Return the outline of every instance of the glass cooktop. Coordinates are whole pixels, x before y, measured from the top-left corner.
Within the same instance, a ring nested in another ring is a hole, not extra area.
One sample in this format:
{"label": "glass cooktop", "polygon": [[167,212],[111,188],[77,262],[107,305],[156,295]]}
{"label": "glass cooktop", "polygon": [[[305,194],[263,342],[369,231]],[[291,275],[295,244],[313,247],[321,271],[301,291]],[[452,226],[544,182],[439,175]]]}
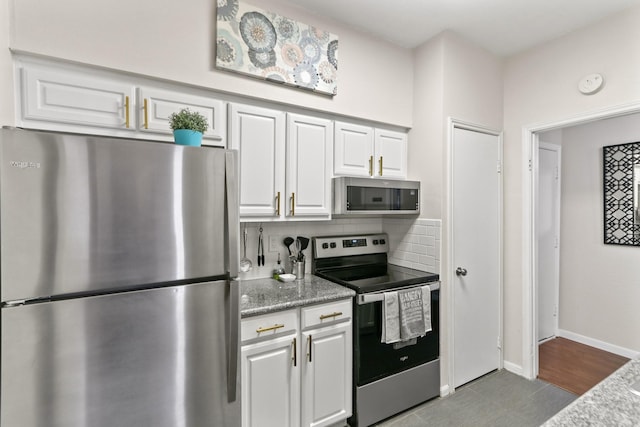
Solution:
{"label": "glass cooktop", "polygon": [[367,293],[381,291],[389,289],[406,287],[439,280],[439,274],[431,273],[391,264],[384,265],[366,265],[354,267],[335,269],[328,271],[316,271],[315,274],[326,279],[343,285],[355,290],[358,293]]}

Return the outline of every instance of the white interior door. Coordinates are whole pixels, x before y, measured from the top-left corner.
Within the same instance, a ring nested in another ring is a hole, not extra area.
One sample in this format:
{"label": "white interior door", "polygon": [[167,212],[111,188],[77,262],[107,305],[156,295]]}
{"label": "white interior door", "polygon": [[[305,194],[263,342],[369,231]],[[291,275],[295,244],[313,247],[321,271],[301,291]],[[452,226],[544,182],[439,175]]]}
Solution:
{"label": "white interior door", "polygon": [[558,328],[559,276],[559,242],[560,220],[560,147],[556,145],[540,143],[538,154],[538,202],[536,207],[537,257],[537,266],[538,328],[537,337],[539,342],[555,336]]}
{"label": "white interior door", "polygon": [[500,175],[501,141],[498,135],[454,127],[452,135],[452,180],[451,184],[452,198],[452,255],[453,318],[454,322],[453,353],[454,388],[499,368],[500,360],[501,234],[501,180]]}

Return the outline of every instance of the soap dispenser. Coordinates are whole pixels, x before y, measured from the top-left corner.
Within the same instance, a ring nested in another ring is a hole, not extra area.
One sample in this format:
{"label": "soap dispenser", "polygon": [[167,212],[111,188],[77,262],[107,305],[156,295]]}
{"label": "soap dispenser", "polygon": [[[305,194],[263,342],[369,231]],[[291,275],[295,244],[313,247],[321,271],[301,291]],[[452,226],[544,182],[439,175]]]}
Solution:
{"label": "soap dispenser", "polygon": [[278,280],[281,274],[285,274],[285,270],[281,263],[280,253],[278,253],[278,257],[277,262],[273,270],[273,279]]}

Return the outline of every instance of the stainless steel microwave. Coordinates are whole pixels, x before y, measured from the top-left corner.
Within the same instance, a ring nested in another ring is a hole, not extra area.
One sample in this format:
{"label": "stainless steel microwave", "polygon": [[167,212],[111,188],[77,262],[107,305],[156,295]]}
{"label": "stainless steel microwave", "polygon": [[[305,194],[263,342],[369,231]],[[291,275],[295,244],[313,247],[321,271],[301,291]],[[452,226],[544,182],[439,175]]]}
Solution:
{"label": "stainless steel microwave", "polygon": [[399,215],[411,214],[415,215],[420,213],[420,182],[416,181],[371,179],[371,178],[340,177],[333,179],[334,202],[333,209],[333,215],[384,215],[388,214]]}

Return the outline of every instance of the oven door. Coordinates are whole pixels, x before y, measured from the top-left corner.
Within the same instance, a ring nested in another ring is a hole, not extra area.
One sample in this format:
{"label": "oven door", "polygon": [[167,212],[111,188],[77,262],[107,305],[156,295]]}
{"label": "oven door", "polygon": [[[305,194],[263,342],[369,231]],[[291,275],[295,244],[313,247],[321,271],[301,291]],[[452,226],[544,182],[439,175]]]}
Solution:
{"label": "oven door", "polygon": [[439,283],[431,283],[431,308],[432,330],[423,337],[419,337],[414,345],[385,344],[381,342],[382,326],[382,311],[383,293],[360,294],[356,297],[354,324],[354,345],[355,382],[358,387],[388,376],[439,358]]}

